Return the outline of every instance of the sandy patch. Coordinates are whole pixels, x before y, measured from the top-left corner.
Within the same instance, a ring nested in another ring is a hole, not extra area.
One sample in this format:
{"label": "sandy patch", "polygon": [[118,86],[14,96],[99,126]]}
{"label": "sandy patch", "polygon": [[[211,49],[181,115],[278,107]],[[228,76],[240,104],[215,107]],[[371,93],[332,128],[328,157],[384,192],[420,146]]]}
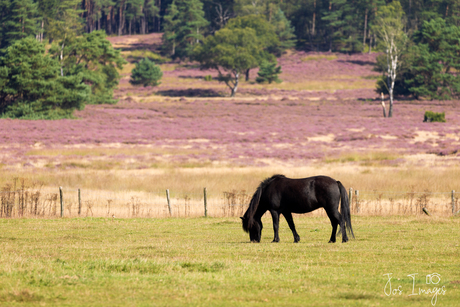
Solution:
{"label": "sandy patch", "polygon": [[439,137],[438,133],[437,132],[427,131],[416,131],[416,135],[417,134],[413,140],[412,139],[411,143],[424,142],[425,142],[431,139],[438,139]]}
{"label": "sandy patch", "polygon": [[388,140],[394,140],[399,138],[397,136],[387,135],[380,135],[380,138]]}
{"label": "sandy patch", "polygon": [[334,141],[335,137],[335,135],[333,134],[330,134],[323,136],[310,137],[309,136],[308,141],[313,142],[323,142],[330,143]]}
{"label": "sandy patch", "polygon": [[347,129],[348,131],[353,132],[362,132],[366,129],[363,127],[361,128],[351,128]]}
{"label": "sandy patch", "polygon": [[192,139],[187,141],[190,143],[208,143],[211,141],[208,139]]}

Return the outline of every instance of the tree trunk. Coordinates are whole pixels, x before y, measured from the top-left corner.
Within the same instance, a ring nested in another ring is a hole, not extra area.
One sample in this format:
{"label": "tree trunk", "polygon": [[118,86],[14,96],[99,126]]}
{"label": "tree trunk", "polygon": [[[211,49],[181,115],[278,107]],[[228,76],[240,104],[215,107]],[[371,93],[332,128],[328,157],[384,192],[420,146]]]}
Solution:
{"label": "tree trunk", "polygon": [[315,31],[316,15],[316,0],[314,0],[314,8],[313,13],[312,24],[311,35],[314,36],[315,36]]}
{"label": "tree trunk", "polygon": [[[329,52],[332,52],[332,42],[333,36],[332,38],[333,32],[332,26],[330,26],[329,31]],[[332,1],[330,0],[329,3],[329,12],[333,11],[332,10]]]}
{"label": "tree trunk", "polygon": [[369,52],[367,53],[371,54],[372,47],[372,43],[373,35],[369,35]]}
{"label": "tree trunk", "polygon": [[41,25],[40,38],[40,42],[43,42],[44,28],[44,21],[42,18]]}
{"label": "tree trunk", "polygon": [[398,61],[397,50],[395,46],[394,47],[394,42],[391,42],[391,46],[386,50],[387,56],[387,83],[389,92],[390,104],[388,115],[388,117],[392,117],[393,111],[393,100],[394,86],[396,77],[397,61]]}
{"label": "tree trunk", "polygon": [[132,19],[130,19],[129,22],[129,36],[131,36],[132,32]]}
{"label": "tree trunk", "polygon": [[239,73],[237,73],[239,72],[235,73],[235,80],[233,88],[232,87],[231,97],[234,97],[237,91],[238,86],[239,82]]}
{"label": "tree trunk", "polygon": [[364,53],[364,48],[366,44],[367,25],[368,15],[368,9],[366,9],[365,12],[364,28],[363,39],[363,51]]}
{"label": "tree trunk", "polygon": [[60,56],[60,60],[61,68],[60,66],[61,77],[63,77],[63,51],[65,44],[65,38],[64,38],[61,48]]}
{"label": "tree trunk", "polygon": [[[160,25],[161,20],[159,16],[157,18],[157,32],[160,32],[161,28],[161,23]],[[160,13],[161,11],[161,0],[158,0],[158,6]]]}
{"label": "tree trunk", "polygon": [[146,21],[145,23],[146,19],[146,16],[144,15],[142,16],[141,17],[141,26],[140,24],[141,29],[140,30],[141,34],[144,34],[142,35],[146,34],[145,31]]}
{"label": "tree trunk", "polygon": [[384,95],[385,94],[381,93],[381,102],[383,110],[383,117],[386,118],[386,108],[384,100]]}
{"label": "tree trunk", "polygon": [[245,75],[245,81],[249,81],[250,75],[250,69],[247,69]]}
{"label": "tree trunk", "polygon": [[123,14],[124,8],[124,1],[120,4],[119,11],[119,19],[118,32],[118,36],[121,36],[123,34],[124,22]]}
{"label": "tree trunk", "polygon": [[393,111],[393,89],[392,87],[389,91],[390,103],[389,111],[388,113],[388,117],[392,117]]}
{"label": "tree trunk", "polygon": [[106,33],[109,35],[113,34],[112,33],[112,20],[111,16],[112,16],[113,7],[110,7],[110,8],[106,17]]}

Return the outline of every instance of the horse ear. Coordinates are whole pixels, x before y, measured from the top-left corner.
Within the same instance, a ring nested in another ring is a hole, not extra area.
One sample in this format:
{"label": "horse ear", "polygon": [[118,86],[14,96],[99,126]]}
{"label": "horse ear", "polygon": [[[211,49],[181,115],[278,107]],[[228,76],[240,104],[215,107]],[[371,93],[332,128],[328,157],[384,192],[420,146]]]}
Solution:
{"label": "horse ear", "polygon": [[242,218],[240,219],[244,221],[246,219],[243,217],[239,217]]}

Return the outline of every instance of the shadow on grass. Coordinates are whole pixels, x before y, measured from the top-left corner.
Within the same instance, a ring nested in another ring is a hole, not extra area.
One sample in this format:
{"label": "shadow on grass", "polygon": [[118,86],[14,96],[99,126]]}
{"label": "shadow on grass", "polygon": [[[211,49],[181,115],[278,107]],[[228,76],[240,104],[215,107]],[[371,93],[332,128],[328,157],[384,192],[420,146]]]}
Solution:
{"label": "shadow on grass", "polygon": [[205,76],[198,76],[184,75],[180,75],[182,76],[178,76],[178,78],[183,79],[188,79],[201,80],[205,78]]}
{"label": "shadow on grass", "polygon": [[378,298],[378,296],[374,294],[356,293],[342,293],[344,294],[340,294],[340,296],[342,299],[353,300],[369,300]]}
{"label": "shadow on grass", "polygon": [[172,90],[168,90],[158,91],[157,94],[161,96],[174,97],[225,97],[224,94],[215,90],[209,89],[184,89],[186,90],[178,89],[170,89]]}
{"label": "shadow on grass", "polygon": [[354,60],[338,60],[338,62],[345,63],[349,63],[362,66],[370,65],[373,66],[376,64],[374,61]]}

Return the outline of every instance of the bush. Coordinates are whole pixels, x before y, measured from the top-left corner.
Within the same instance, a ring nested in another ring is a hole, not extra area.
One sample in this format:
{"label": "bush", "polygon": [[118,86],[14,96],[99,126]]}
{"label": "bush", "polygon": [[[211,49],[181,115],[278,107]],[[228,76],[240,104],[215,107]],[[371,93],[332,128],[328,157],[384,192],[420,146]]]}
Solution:
{"label": "bush", "polygon": [[212,81],[212,76],[210,75],[206,75],[204,78],[205,81]]}
{"label": "bush", "polygon": [[445,117],[445,113],[438,113],[430,111],[426,111],[424,117],[424,122],[446,122]]}
{"label": "bush", "polygon": [[163,75],[163,74],[159,66],[158,66],[147,58],[143,58],[140,62],[136,63],[136,65],[132,72],[130,83],[134,85],[143,85],[144,87],[149,86],[157,86],[162,82],[159,82]]}
{"label": "bush", "polygon": [[259,83],[263,83],[267,82],[270,84],[273,82],[279,83],[283,82],[278,78],[278,76],[281,72],[281,66],[276,67],[277,63],[263,62],[260,67],[260,69],[258,73],[258,77],[256,78],[256,82]]}

